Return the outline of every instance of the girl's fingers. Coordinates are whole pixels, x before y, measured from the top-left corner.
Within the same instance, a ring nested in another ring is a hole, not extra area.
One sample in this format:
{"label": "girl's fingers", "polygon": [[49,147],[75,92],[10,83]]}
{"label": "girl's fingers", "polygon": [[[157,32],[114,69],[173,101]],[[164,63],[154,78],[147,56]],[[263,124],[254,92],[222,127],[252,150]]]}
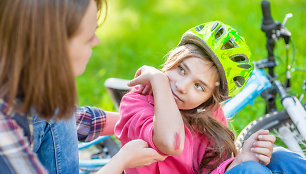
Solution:
{"label": "girl's fingers", "polygon": [[140,84],[141,84],[145,86],[145,84],[143,82],[143,75],[142,77],[141,75],[131,80],[126,84],[129,86],[134,86]]}
{"label": "girl's fingers", "polygon": [[258,135],[257,139],[261,141],[268,141],[274,143],[276,139],[277,138],[273,135]]}
{"label": "girl's fingers", "polygon": [[129,81],[127,85],[131,87],[132,86],[134,86],[140,83],[136,82],[138,81],[138,77],[142,74],[142,69],[143,71],[144,66],[143,66],[137,70],[135,74],[134,79],[133,79],[130,81]]}
{"label": "girl's fingers", "polygon": [[138,93],[142,93],[143,90],[145,86],[141,84],[140,83],[138,90],[137,89]]}
{"label": "girl's fingers", "polygon": [[252,134],[250,138],[258,139],[256,138],[260,135],[268,135],[269,134],[269,130],[265,130],[261,129],[262,130],[259,130],[256,132]]}
{"label": "girl's fingers", "polygon": [[135,74],[134,78],[139,77],[137,76],[141,75],[142,70],[144,66],[143,66],[137,70]]}
{"label": "girl's fingers", "polygon": [[261,129],[255,133],[259,134],[257,135],[268,135],[269,134],[269,130]]}
{"label": "girl's fingers", "polygon": [[251,151],[257,154],[259,154],[264,155],[269,157],[270,156],[271,156],[272,151],[268,148],[254,147],[256,148],[251,148]]}
{"label": "girl's fingers", "polygon": [[149,91],[151,87],[148,85],[146,85],[142,92],[142,94],[147,94]]}
{"label": "girl's fingers", "polygon": [[138,78],[134,78],[134,79],[129,81],[129,82],[126,84],[130,87],[134,86],[140,83],[138,83]]}
{"label": "girl's fingers", "polygon": [[258,160],[259,160],[261,164],[266,165],[270,163],[270,158],[264,155],[258,154],[255,155]]}
{"label": "girl's fingers", "polygon": [[253,145],[253,147],[258,147],[267,148],[271,148],[272,150],[273,146],[273,143],[269,141],[256,141]]}

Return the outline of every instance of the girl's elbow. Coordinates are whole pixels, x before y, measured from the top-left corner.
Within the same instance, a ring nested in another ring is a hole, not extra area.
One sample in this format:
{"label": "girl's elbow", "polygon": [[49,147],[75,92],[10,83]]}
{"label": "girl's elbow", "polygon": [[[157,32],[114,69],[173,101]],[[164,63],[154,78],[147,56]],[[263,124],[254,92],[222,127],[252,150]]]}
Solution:
{"label": "girl's elbow", "polygon": [[170,142],[158,142],[157,141],[156,146],[158,149],[160,151],[165,154],[173,156],[179,155],[183,152],[184,148],[184,142],[181,142],[177,143],[179,142],[174,143]]}
{"label": "girl's elbow", "polygon": [[169,150],[169,155],[173,155],[174,156],[179,155],[183,152],[184,148],[184,145],[182,145],[182,146],[178,148],[175,148],[171,147],[173,148]]}
{"label": "girl's elbow", "polygon": [[170,155],[174,155],[173,156],[179,155],[183,152],[184,148],[184,143],[182,143],[178,146],[171,144],[173,145],[169,145],[167,152],[169,152],[166,154]]}

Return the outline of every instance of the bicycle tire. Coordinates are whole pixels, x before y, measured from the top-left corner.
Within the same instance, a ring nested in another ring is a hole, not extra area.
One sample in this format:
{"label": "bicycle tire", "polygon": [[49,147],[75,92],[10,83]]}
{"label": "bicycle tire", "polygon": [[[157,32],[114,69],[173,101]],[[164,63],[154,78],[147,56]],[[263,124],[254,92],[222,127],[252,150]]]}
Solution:
{"label": "bicycle tire", "polygon": [[293,122],[292,121],[286,111],[274,111],[276,112],[269,113],[253,121],[246,126],[241,132],[238,136],[235,143],[236,143],[236,146],[239,150],[243,145],[244,141],[248,139],[251,135],[261,129],[266,129],[270,131],[272,131],[288,123],[290,124]]}

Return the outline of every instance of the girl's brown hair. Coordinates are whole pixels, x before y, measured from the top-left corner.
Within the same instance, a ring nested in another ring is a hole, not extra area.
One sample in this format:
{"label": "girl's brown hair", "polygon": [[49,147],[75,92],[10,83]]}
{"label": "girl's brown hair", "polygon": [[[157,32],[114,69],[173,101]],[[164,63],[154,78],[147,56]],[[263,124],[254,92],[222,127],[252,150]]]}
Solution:
{"label": "girl's brown hair", "polygon": [[[227,98],[221,94],[220,84],[215,86],[212,97],[205,102],[193,109],[189,110],[181,110],[181,112],[184,122],[191,130],[196,131],[201,134],[207,135],[210,143],[212,142],[209,149],[206,149],[205,153],[202,158],[199,168],[198,173],[202,173],[203,168],[206,168],[212,170],[218,166],[224,160],[236,155],[237,151],[234,142],[234,135],[232,131],[221,123],[212,117],[213,112],[220,107],[220,102],[225,100]],[[215,64],[210,60],[207,54],[201,49],[197,46],[193,44],[185,44],[187,45],[180,46],[169,52],[168,58],[166,61],[162,70],[165,71],[173,68],[176,66],[186,58],[195,57],[210,61],[211,70],[217,71]],[[219,76],[216,78],[220,79]]]}
{"label": "girl's brown hair", "polygon": [[[57,119],[67,119],[71,117],[77,100],[75,83],[75,79],[70,60],[68,56],[68,41],[76,32],[89,5],[90,0],[0,0],[0,97],[9,99],[10,106],[16,98],[21,99],[22,103],[18,110],[26,112],[33,108],[43,118],[50,120],[57,111]],[[102,7],[105,1],[96,0],[98,8]]]}

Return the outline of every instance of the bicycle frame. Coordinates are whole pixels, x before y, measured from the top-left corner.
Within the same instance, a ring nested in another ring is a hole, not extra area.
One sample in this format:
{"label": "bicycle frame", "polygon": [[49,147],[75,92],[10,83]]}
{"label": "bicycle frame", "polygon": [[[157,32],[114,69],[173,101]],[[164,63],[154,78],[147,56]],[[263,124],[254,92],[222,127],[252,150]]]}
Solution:
{"label": "bicycle frame", "polygon": [[[272,85],[268,78],[262,69],[255,69],[252,75],[246,85],[240,93],[234,97],[224,102],[222,107],[224,112],[227,119],[230,119],[245,107],[249,104],[253,104],[253,100],[257,97],[262,94],[263,91],[272,87]],[[275,80],[274,83],[278,92],[280,95],[282,103],[290,118],[297,127],[302,136],[305,141],[306,138],[306,127],[303,125],[306,125],[306,112],[301,104],[296,97],[290,96],[287,94],[279,81]],[[289,127],[284,126],[279,129],[279,133],[287,147],[291,150],[299,154],[304,157],[303,151],[299,145],[294,139],[293,135],[290,132]]]}
{"label": "bicycle frame", "polygon": [[281,99],[281,101],[291,119],[294,123],[298,129],[305,141],[306,139],[306,126],[305,128],[306,122],[306,112],[304,108],[298,99],[294,96],[287,95],[287,94],[281,83],[279,81],[275,81],[275,84],[280,95]]}
{"label": "bicycle frame", "polygon": [[255,68],[249,80],[246,85],[241,92],[234,97],[222,103],[222,108],[224,112],[227,119],[230,119],[240,111],[246,106],[249,104],[253,104],[253,100],[265,90],[270,88],[273,86],[272,85],[262,69],[257,69]]}
{"label": "bicycle frame", "polygon": [[[91,171],[96,171],[96,167],[97,168],[101,167],[107,164],[110,160],[111,159],[91,159],[89,160],[80,160],[79,163],[79,168],[82,169],[82,168],[86,169],[86,171],[82,171],[79,173],[84,174],[88,174],[90,170]],[[87,148],[93,145],[95,145],[111,137],[111,135],[106,135],[108,136],[101,136],[98,138],[90,142],[84,143],[79,143],[78,148],[78,150],[82,150]]]}

